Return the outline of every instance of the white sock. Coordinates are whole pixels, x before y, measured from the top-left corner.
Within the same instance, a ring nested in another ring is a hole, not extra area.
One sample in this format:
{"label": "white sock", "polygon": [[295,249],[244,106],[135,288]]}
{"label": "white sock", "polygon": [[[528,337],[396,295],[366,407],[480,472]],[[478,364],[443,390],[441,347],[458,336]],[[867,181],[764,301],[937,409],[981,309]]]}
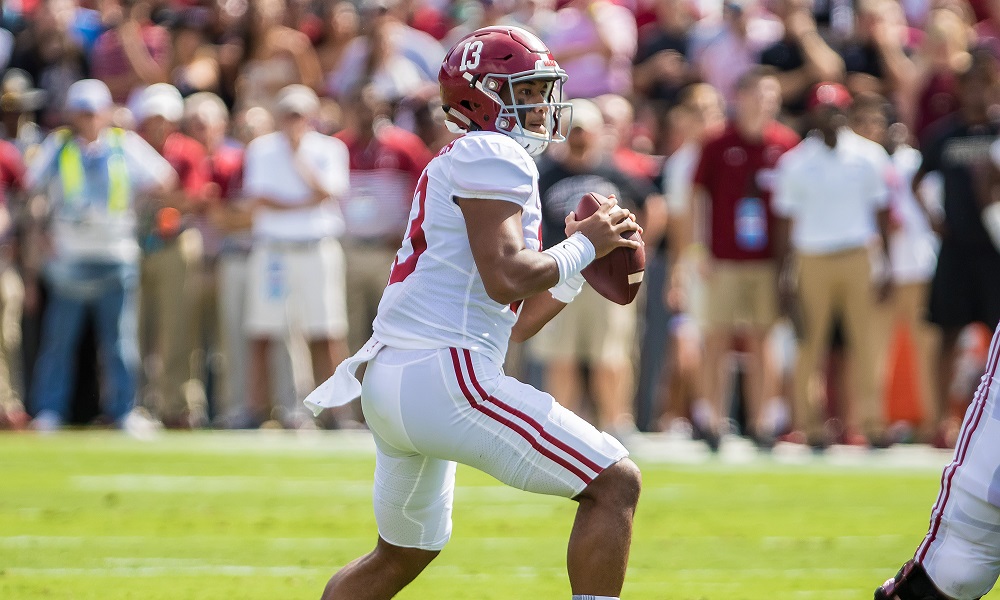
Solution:
{"label": "white sock", "polygon": [[620,597],[599,596],[591,595],[573,595],[571,600],[620,600]]}

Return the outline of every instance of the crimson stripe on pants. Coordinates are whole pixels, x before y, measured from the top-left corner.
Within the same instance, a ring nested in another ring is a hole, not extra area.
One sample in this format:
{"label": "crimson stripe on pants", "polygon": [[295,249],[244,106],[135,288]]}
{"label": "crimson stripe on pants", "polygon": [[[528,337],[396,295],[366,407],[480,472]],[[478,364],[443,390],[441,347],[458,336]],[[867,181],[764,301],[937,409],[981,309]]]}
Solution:
{"label": "crimson stripe on pants", "polygon": [[596,464],[584,456],[578,451],[546,432],[539,423],[522,412],[511,407],[495,397],[487,394],[478,381],[473,368],[471,357],[471,353],[468,349],[464,349],[465,361],[472,383],[481,396],[511,414],[519,418],[528,424],[540,434],[542,438],[574,458],[597,475],[603,470]]}
{"label": "crimson stripe on pants", "polygon": [[569,471],[589,485],[593,481],[593,477],[589,476],[573,464],[546,448],[521,427],[508,419],[485,408],[482,403],[478,403],[466,384],[456,348],[450,349],[457,380],[462,391],[471,407],[492,419],[504,425],[522,437],[538,452]]}
{"label": "crimson stripe on pants", "polygon": [[932,513],[932,522],[930,530],[917,551],[916,558],[919,563],[925,559],[931,545],[935,541],[938,534],[945,509],[950,498],[952,482],[957,471],[963,464],[970,446],[973,435],[982,418],[998,363],[998,340],[1000,340],[1000,328],[994,333],[987,365],[987,377],[980,385],[974,398],[975,405],[971,414],[963,426],[959,441],[953,461],[946,467],[942,474],[942,487]]}

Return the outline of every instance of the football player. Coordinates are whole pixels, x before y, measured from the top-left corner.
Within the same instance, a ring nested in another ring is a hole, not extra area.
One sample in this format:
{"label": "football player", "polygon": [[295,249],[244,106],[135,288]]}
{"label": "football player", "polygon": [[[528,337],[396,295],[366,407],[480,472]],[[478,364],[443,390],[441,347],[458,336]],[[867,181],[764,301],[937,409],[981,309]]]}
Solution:
{"label": "football player", "polygon": [[631,214],[611,216],[617,202],[612,199],[591,216],[578,222],[572,214],[565,220],[568,239],[542,253],[539,236],[542,217],[538,189],[538,173],[532,158],[554,141],[562,141],[559,122],[569,117],[569,104],[561,100],[566,75],[537,36],[515,27],[486,27],[463,37],[448,53],[438,75],[449,127],[465,134],[441,150],[419,177],[404,241],[395,258],[368,344],[305,400],[316,411],[348,402],[359,396],[377,447],[374,504],[379,536],[374,550],[344,567],[329,580],[323,599],[390,599],[418,575],[439,553],[450,537],[456,462],[470,465],[522,490],[571,498],[579,504],[569,543],[568,567],[573,599],[614,599],[621,593],[631,538],[632,522],[640,491],[640,473],[621,444],[555,402],[551,396],[504,375],[502,366],[509,339],[526,340],[572,300],[582,287],[581,269],[617,247],[638,247],[638,243],[621,238],[624,232],[640,230]]}
{"label": "football player", "polygon": [[1000,381],[997,377],[998,358],[1000,354],[1000,327],[993,336],[986,369],[972,403],[966,412],[953,459],[943,470],[938,498],[932,510],[929,531],[912,559],[903,566],[895,577],[876,590],[874,600],[976,600],[990,592],[1000,574],[1000,469],[997,458],[996,440],[1000,439],[1000,414],[996,396],[1000,391]]}

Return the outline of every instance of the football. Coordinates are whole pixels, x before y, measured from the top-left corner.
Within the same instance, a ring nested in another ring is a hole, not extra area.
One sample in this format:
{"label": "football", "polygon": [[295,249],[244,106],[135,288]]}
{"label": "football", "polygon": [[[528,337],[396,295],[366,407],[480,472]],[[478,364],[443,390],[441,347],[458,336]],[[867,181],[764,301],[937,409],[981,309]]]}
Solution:
{"label": "football", "polygon": [[[616,248],[605,256],[595,260],[582,271],[584,278],[596,291],[606,298],[618,304],[625,305],[633,301],[637,294],[643,279],[645,260],[644,245],[634,249],[623,247]],[[582,220],[595,213],[607,198],[592,192],[584,195],[575,210],[576,220]],[[622,236],[641,242],[641,235],[636,231],[630,231]]]}

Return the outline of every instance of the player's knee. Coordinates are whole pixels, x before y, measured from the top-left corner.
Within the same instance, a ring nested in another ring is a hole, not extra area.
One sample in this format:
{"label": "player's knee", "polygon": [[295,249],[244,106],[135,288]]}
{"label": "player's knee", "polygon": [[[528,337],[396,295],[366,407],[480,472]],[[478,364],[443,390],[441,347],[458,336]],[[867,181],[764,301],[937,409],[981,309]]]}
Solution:
{"label": "player's knee", "polygon": [[[933,580],[937,587],[954,595],[957,599],[973,598],[977,599],[987,594],[992,588],[996,580],[993,570],[982,563],[974,560],[939,560],[934,563]],[[950,596],[946,594],[941,594],[940,599],[949,600]]]}
{"label": "player's knee", "polygon": [[581,497],[601,503],[608,503],[620,508],[634,509],[638,502],[641,489],[641,473],[639,469],[631,459],[625,458],[606,469],[585,489]]}

